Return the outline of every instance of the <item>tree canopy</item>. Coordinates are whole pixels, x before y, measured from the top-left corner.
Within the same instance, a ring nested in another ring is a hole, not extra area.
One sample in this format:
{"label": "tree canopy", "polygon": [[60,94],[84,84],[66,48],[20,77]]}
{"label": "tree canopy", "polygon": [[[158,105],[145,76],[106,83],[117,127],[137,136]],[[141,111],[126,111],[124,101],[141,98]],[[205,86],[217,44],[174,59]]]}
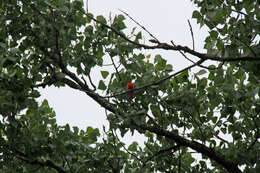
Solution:
{"label": "tree canopy", "polygon": [[[0,122],[0,168],[4,173],[15,172],[63,173],[104,172],[232,172],[242,172],[253,173],[260,172],[260,53],[260,3],[254,0],[240,1],[209,0],[205,1],[191,0],[197,8],[192,16],[201,27],[207,27],[209,31],[204,47],[207,52],[203,53],[185,45],[177,45],[173,42],[162,42],[126,13],[107,18],[101,15],[97,16],[83,9],[83,2],[79,0],[37,0],[33,1],[21,0],[2,0],[0,4],[0,114],[3,118]],[[56,123],[55,113],[46,100],[38,104],[37,99],[40,95],[39,89],[47,86],[66,87],[83,92],[106,110],[106,116],[109,123],[109,129],[104,129],[105,137],[100,135],[100,129],[89,127],[85,130],[67,125],[61,126]],[[145,54],[143,50],[155,50],[176,51],[193,64],[178,71],[173,71],[173,66],[161,55]],[[119,134],[123,137],[128,132],[142,134],[146,139],[143,147],[135,141],[128,146],[120,141]],[[128,28],[124,22],[127,16],[143,29],[141,33],[133,28],[131,32],[125,32]],[[97,66],[101,68],[101,77],[97,86],[92,81],[91,71]],[[143,32],[147,32],[151,37],[147,44],[143,44]],[[134,89],[126,90],[128,81],[134,82]],[[110,60],[113,70],[107,70],[105,61]],[[190,71],[195,67],[199,68],[198,72]]]}

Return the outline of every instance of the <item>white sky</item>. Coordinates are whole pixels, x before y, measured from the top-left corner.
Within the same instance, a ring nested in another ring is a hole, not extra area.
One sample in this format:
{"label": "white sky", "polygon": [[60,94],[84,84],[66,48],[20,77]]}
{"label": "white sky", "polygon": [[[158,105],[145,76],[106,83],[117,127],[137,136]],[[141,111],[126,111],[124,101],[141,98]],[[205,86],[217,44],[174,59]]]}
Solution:
{"label": "white sky", "polygon": [[[141,24],[161,41],[170,43],[171,39],[176,44],[192,47],[192,41],[189,27],[187,19],[189,19],[193,28],[195,43],[195,50],[203,52],[204,39],[208,32],[204,29],[200,29],[195,20],[191,19],[192,13],[195,7],[189,0],[164,0],[160,1],[150,0],[89,0],[88,5],[88,10],[96,16],[101,15],[108,17],[110,12],[113,14],[121,14],[120,9],[128,13],[133,18]],[[56,112],[57,123],[60,125],[70,124],[72,126],[77,126],[82,129],[84,129],[88,126],[100,129],[101,133],[103,124],[108,128],[108,122],[106,121],[105,110],[91,99],[85,94],[67,87],[63,88],[56,88],[52,87],[50,88],[41,89],[41,96],[40,100],[47,99],[50,105]],[[170,51],[152,51],[144,50],[144,53],[155,55],[154,53],[161,54],[163,58],[165,58],[173,65],[175,72],[190,64],[179,53]],[[91,73],[92,77],[97,79],[93,81],[98,84],[100,73],[97,69],[96,71]],[[137,140],[140,136],[136,138],[136,136],[132,137],[129,134],[123,141],[129,142],[133,140]],[[133,27],[137,25],[127,18],[127,26]],[[147,35],[145,43],[150,44],[148,41],[150,39]]]}

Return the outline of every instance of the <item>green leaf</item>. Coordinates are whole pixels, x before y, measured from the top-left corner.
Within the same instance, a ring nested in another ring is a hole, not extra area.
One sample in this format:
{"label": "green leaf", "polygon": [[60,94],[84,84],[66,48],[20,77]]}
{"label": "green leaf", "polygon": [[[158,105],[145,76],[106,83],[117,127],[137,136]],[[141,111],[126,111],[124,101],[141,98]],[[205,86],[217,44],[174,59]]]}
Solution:
{"label": "green leaf", "polygon": [[97,16],[96,18],[98,21],[103,23],[106,24],[106,19],[101,15]]}
{"label": "green leaf", "polygon": [[215,21],[213,22],[219,23],[223,23],[225,21],[224,18],[225,14],[225,10],[219,10],[216,15],[215,15],[213,19]]}
{"label": "green leaf", "polygon": [[101,74],[104,79],[109,75],[109,72],[107,71],[101,71]]}
{"label": "green leaf", "polygon": [[161,70],[165,69],[166,65],[166,62],[168,62],[159,55],[156,55],[154,59],[154,62],[157,64],[155,66],[156,70],[160,71]]}
{"label": "green leaf", "polygon": [[199,19],[201,18],[200,12],[196,10],[194,12],[193,10],[192,17],[192,18]]}
{"label": "green leaf", "polygon": [[188,71],[185,71],[181,73],[176,77],[175,78],[179,81],[177,82],[184,83],[182,82],[187,82],[189,74],[188,75]]}
{"label": "green leaf", "polygon": [[102,90],[106,90],[107,87],[106,86],[103,80],[100,80],[99,82],[98,89]]}
{"label": "green leaf", "polygon": [[129,144],[128,150],[133,152],[137,151],[138,142],[137,144],[137,142],[133,142],[130,146]]}
{"label": "green leaf", "polygon": [[218,37],[218,32],[214,30],[210,31],[210,34],[211,38],[216,40]]}
{"label": "green leaf", "polygon": [[35,90],[32,90],[31,96],[34,98],[37,98],[41,96],[39,91]]}
{"label": "green leaf", "polygon": [[126,19],[125,18],[124,15],[120,14],[117,16],[118,20],[122,21]]}
{"label": "green leaf", "polygon": [[92,21],[93,17],[94,17],[92,13],[88,13],[86,19],[86,23],[90,23]]}
{"label": "green leaf", "polygon": [[195,74],[199,76],[202,75],[206,74],[208,72],[204,69],[201,69],[199,72],[195,73]]}
{"label": "green leaf", "polygon": [[171,72],[173,71],[173,68],[171,64],[167,64],[165,68],[166,71]]}
{"label": "green leaf", "polygon": [[126,27],[125,23],[122,21],[126,18],[124,16],[120,14],[121,15],[116,16],[114,19],[112,26],[113,27],[119,31],[125,29]]}
{"label": "green leaf", "polygon": [[141,39],[142,39],[142,34],[143,33],[139,32],[138,33],[136,36],[135,40],[137,41]]}

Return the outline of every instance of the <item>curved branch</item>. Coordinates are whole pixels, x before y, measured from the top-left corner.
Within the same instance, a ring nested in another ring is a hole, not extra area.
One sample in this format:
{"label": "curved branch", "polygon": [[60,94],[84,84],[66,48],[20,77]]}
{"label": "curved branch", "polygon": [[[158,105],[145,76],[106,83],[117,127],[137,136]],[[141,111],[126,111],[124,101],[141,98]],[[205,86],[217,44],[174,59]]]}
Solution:
{"label": "curved branch", "polygon": [[[57,59],[54,53],[54,55],[49,52],[44,46],[38,43],[37,42],[35,46],[37,46],[43,53],[44,54],[51,59],[58,65],[62,72],[70,78],[73,80],[70,80],[66,78],[60,78],[60,80],[68,85],[74,89],[80,90],[84,92],[90,97],[96,101],[97,103],[101,105],[106,109],[112,112],[116,112],[116,108],[110,103],[97,94],[92,91],[88,86],[89,85],[84,84],[73,72],[69,71],[63,63],[62,61],[62,57],[59,48],[59,44],[58,40],[59,34],[56,28],[54,28],[56,32],[55,35],[56,43],[55,47],[57,52],[55,52],[58,56],[58,58]],[[31,30],[31,34],[38,40],[40,40],[37,34],[32,31],[34,30]],[[37,8],[36,8],[32,5],[26,4],[30,6],[41,15],[42,15],[38,10]],[[46,84],[42,83],[44,84],[39,84],[39,86],[45,86]]]}
{"label": "curved branch", "polygon": [[[66,78],[59,78],[59,80],[60,80],[69,86],[74,89],[80,90],[84,92],[90,97],[96,101],[97,103],[101,105],[106,109],[112,112],[116,112],[116,108],[110,103],[101,96],[94,92],[85,84],[72,72],[68,70],[61,60],[61,57],[58,59],[53,55],[43,46],[39,44],[34,45],[37,46],[43,53],[44,54],[55,62],[64,74],[73,80],[70,80]],[[37,38],[38,38],[37,34],[32,31],[31,31],[34,37]],[[44,86],[44,84],[41,85]],[[40,84],[39,86],[41,86]]]}
{"label": "curved branch", "polygon": [[152,132],[160,136],[163,136],[175,141],[178,145],[183,146],[189,147],[189,148],[193,149],[198,152],[209,157],[211,159],[215,161],[224,167],[230,172],[235,173],[241,173],[240,168],[239,170],[238,165],[235,164],[231,161],[226,159],[225,156],[220,153],[216,152],[215,150],[208,147],[195,141],[191,141],[180,136],[179,135],[157,127],[155,126],[148,126],[147,124],[143,124],[139,125],[135,124],[137,127],[147,131]]}
{"label": "curved branch", "polygon": [[[260,61],[260,56],[253,56],[235,57],[221,57],[207,54],[198,52],[189,48],[190,47],[178,45],[174,46],[167,43],[163,43],[158,41],[159,40],[153,40],[153,43],[155,43],[158,45],[152,46],[148,45],[139,43],[131,40],[126,36],[122,33],[118,31],[114,28],[92,17],[91,19],[97,23],[98,23],[107,28],[108,28],[116,34],[118,35],[130,43],[131,43],[137,47],[147,49],[161,49],[165,50],[182,51],[186,52],[201,59],[202,60],[209,60],[223,62],[245,61]],[[78,9],[84,14],[87,15],[82,9]]]}
{"label": "curved branch", "polygon": [[158,85],[175,76],[176,76],[181,73],[192,68],[201,64],[205,61],[203,60],[199,60],[199,61],[179,71],[173,74],[161,79],[157,81],[155,81],[149,84],[141,86],[142,87],[138,87],[124,92],[115,94],[114,95],[106,96],[101,96],[99,97],[105,98],[109,98],[118,96],[126,94],[131,91],[135,91],[143,89],[156,85]]}

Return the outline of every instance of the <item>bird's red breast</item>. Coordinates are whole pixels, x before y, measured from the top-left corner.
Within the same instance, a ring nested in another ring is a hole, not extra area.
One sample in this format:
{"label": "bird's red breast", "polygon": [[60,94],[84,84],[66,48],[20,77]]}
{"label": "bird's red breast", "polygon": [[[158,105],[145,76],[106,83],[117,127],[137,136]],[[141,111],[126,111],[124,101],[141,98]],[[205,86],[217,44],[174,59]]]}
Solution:
{"label": "bird's red breast", "polygon": [[[129,90],[133,89],[134,87],[134,85],[130,80],[127,84],[127,85],[126,89]],[[135,92],[131,91],[128,93],[132,96],[135,94],[133,93]]]}

